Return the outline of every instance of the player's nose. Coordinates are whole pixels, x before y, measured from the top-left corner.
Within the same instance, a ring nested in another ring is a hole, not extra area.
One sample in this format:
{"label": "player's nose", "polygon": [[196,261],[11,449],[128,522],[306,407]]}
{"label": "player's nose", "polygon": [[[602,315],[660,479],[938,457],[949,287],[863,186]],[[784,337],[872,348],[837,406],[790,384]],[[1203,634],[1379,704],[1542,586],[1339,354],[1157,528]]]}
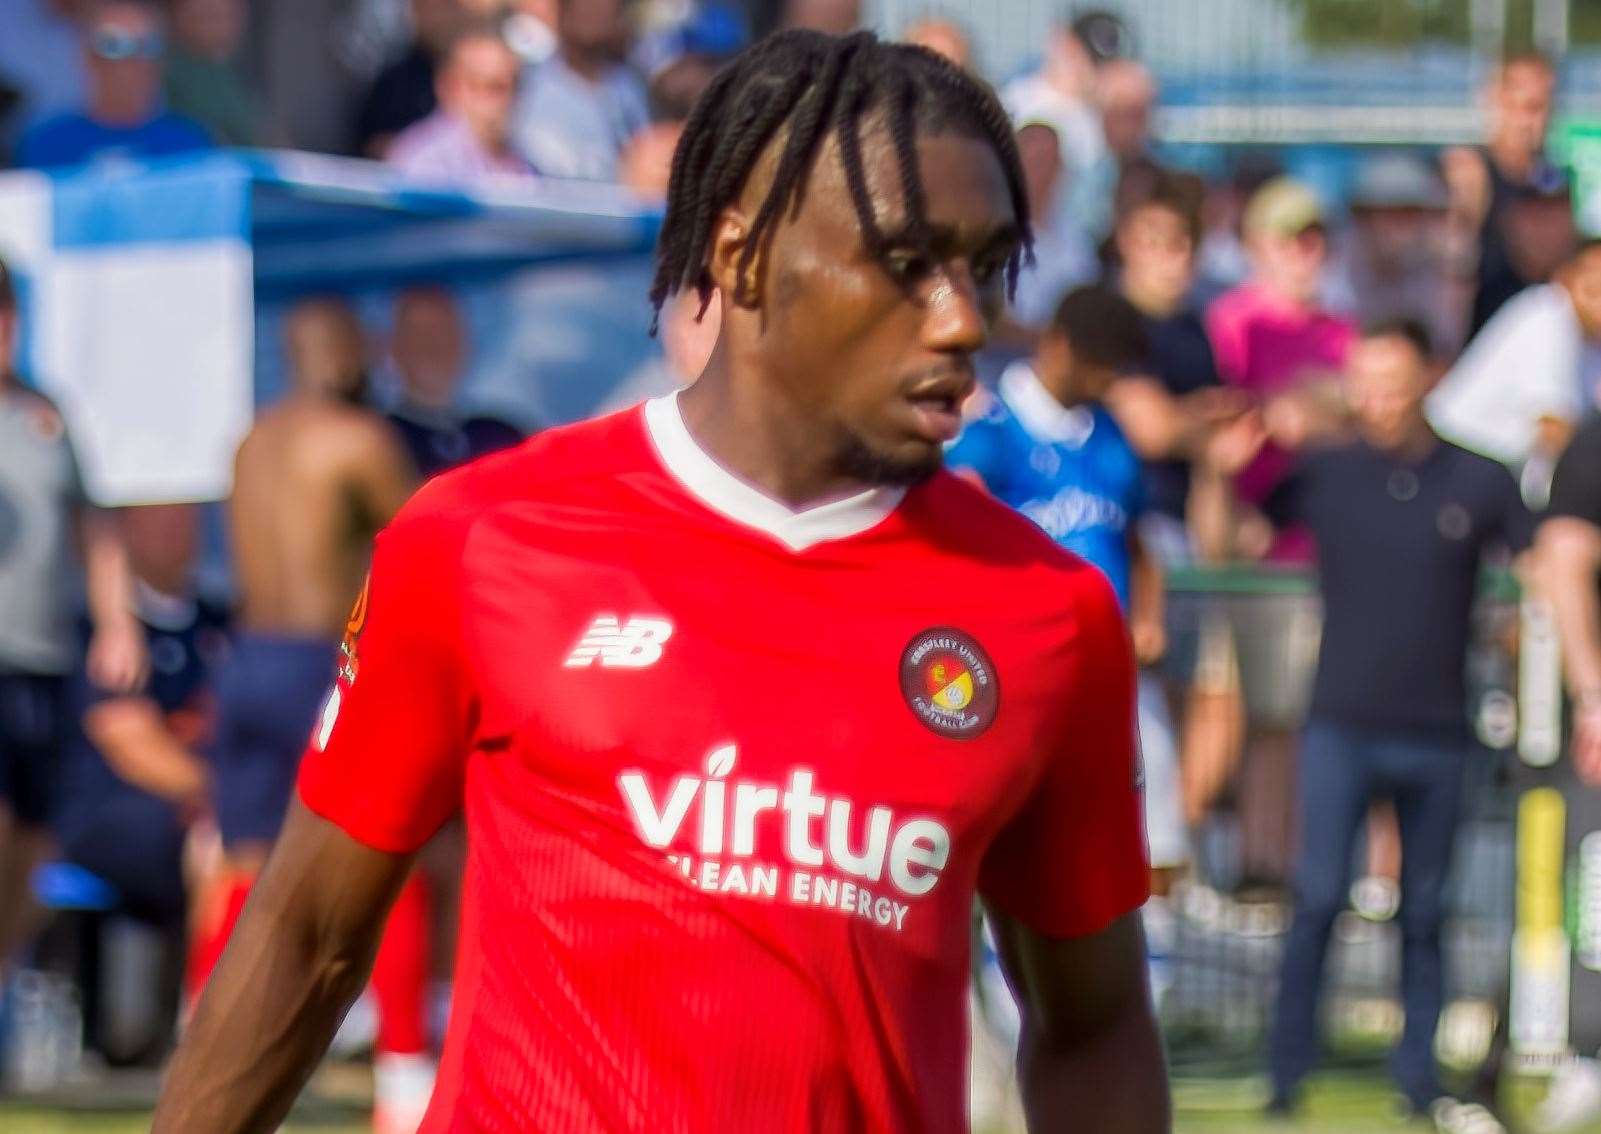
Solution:
{"label": "player's nose", "polygon": [[981,291],[968,268],[961,264],[952,264],[937,276],[924,308],[925,316],[923,328],[924,346],[931,350],[943,353],[971,353],[980,349],[987,340],[988,328]]}

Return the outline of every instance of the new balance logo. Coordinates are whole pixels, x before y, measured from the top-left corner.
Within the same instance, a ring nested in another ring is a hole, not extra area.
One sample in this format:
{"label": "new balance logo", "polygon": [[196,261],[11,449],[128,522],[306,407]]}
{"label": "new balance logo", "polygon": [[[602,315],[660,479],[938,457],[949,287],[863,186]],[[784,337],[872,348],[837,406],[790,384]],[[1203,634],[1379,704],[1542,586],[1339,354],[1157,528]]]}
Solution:
{"label": "new balance logo", "polygon": [[616,615],[604,614],[596,617],[564,663],[567,668],[587,668],[598,660],[603,667],[642,668],[652,665],[661,658],[664,644],[673,632],[673,625],[664,619],[634,616],[621,623]]}

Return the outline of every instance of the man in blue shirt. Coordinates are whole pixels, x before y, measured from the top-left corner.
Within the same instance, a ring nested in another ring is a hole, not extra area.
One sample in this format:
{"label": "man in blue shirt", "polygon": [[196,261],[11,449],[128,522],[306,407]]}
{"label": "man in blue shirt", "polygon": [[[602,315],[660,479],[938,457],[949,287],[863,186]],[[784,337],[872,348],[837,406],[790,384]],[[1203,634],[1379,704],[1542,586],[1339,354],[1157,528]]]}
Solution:
{"label": "man in blue shirt", "polygon": [[17,164],[29,168],[65,167],[88,163],[156,157],[210,148],[212,143],[203,128],[190,119],[161,109],[162,61],[165,49],[162,20],[156,8],[139,0],[97,0],[86,14],[82,34],[88,84],[88,100],[84,110],[62,113],[42,120],[25,132],[17,147]]}
{"label": "man in blue shirt", "polygon": [[[1060,303],[1031,360],[1014,363],[1004,371],[993,394],[982,393],[976,416],[946,454],[948,465],[981,481],[993,494],[1031,518],[1059,544],[1099,568],[1111,582],[1129,618],[1136,655],[1143,666],[1156,662],[1165,650],[1161,567],[1144,552],[1134,524],[1145,506],[1142,464],[1102,400],[1115,379],[1144,362],[1149,347],[1142,317],[1125,298],[1100,287],[1081,287],[1069,293]],[[1173,732],[1160,683],[1147,674],[1141,677],[1139,703],[1145,774],[1146,821],[1153,869],[1153,893],[1164,894],[1171,873],[1188,858]]]}

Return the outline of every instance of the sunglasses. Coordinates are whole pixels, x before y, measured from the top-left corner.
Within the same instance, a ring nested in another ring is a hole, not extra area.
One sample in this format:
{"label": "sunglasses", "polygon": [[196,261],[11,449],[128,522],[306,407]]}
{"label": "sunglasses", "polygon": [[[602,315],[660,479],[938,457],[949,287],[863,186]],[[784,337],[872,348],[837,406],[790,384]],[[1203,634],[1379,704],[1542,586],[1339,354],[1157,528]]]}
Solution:
{"label": "sunglasses", "polygon": [[123,61],[133,59],[160,59],[164,53],[164,41],[162,36],[155,32],[141,35],[112,27],[103,27],[92,30],[90,41],[90,50],[96,58],[109,61]]}

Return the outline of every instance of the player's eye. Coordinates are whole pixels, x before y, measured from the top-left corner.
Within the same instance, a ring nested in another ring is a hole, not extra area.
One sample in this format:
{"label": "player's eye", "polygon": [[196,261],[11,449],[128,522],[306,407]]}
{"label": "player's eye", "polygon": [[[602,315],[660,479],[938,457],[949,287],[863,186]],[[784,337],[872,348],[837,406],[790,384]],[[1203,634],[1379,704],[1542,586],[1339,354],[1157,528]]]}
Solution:
{"label": "player's eye", "polygon": [[1006,257],[993,255],[981,258],[975,262],[973,269],[974,280],[980,286],[988,285],[996,280],[1006,264]]}
{"label": "player's eye", "polygon": [[893,277],[902,282],[915,282],[924,278],[933,270],[933,260],[926,253],[913,249],[892,249],[886,253],[884,260],[885,267]]}

